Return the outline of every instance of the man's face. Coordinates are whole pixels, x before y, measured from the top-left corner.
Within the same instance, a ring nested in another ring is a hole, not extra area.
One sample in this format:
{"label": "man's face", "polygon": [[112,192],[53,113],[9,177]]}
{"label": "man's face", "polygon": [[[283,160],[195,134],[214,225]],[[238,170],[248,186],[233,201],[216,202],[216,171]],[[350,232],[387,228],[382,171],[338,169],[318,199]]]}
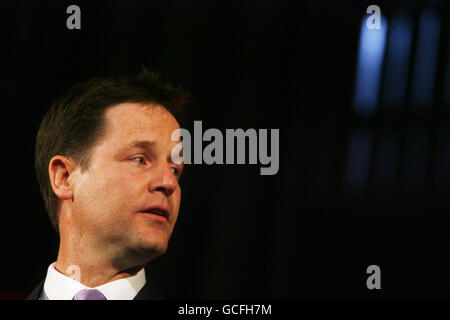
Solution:
{"label": "man's face", "polygon": [[95,243],[114,254],[125,255],[132,252],[153,258],[165,252],[178,215],[181,197],[181,192],[178,180],[183,166],[172,163],[171,158],[172,148],[179,142],[171,140],[171,133],[179,127],[176,120],[165,108],[155,105],[128,103],[123,103],[107,109],[105,115],[107,125],[106,134],[92,150],[88,169],[82,173],[78,168],[71,176],[73,188],[72,218],[83,238],[91,243]]}

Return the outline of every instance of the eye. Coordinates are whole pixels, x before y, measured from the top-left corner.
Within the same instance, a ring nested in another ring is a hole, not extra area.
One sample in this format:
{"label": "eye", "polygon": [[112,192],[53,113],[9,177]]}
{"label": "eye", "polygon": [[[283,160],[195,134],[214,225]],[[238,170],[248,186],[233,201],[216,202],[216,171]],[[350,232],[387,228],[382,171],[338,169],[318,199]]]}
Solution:
{"label": "eye", "polygon": [[175,177],[179,177],[180,175],[180,169],[176,167],[171,167],[171,169]]}
{"label": "eye", "polygon": [[140,165],[144,165],[145,163],[145,158],[142,156],[136,156],[138,157],[134,157],[130,159]]}

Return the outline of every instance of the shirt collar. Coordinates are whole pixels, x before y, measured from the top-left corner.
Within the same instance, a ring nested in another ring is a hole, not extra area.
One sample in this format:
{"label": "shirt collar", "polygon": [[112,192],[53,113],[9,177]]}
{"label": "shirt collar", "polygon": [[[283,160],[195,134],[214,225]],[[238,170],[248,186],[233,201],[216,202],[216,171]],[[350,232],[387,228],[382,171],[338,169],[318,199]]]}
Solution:
{"label": "shirt collar", "polygon": [[[61,273],[54,268],[56,261],[48,267],[47,275],[44,284],[44,294],[51,300],[72,300],[76,293],[84,289],[94,289],[84,285],[72,278]],[[98,290],[105,296],[107,300],[132,300],[144,286],[146,281],[145,271],[143,267],[139,272],[132,276],[120,279],[95,287]],[[74,269],[76,275],[76,269]]]}

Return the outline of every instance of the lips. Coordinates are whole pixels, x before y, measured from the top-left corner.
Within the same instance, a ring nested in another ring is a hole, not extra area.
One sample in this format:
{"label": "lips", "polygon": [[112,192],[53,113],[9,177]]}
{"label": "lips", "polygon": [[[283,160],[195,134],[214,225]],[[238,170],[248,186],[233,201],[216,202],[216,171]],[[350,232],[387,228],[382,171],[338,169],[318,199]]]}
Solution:
{"label": "lips", "polygon": [[169,217],[169,210],[164,206],[153,206],[140,211],[142,213],[154,214],[154,215],[166,218],[168,221]]}

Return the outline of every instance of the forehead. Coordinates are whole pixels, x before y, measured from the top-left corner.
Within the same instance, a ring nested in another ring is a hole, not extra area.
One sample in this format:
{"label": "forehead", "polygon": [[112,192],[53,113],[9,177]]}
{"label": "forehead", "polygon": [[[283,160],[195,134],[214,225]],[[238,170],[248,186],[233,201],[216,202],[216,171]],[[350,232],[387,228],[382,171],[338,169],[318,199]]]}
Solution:
{"label": "forehead", "polygon": [[108,108],[105,113],[105,118],[107,125],[107,139],[115,140],[117,142],[126,142],[132,140],[151,140],[171,143],[171,135],[173,131],[179,128],[179,124],[172,114],[161,105],[153,104],[124,103]]}

